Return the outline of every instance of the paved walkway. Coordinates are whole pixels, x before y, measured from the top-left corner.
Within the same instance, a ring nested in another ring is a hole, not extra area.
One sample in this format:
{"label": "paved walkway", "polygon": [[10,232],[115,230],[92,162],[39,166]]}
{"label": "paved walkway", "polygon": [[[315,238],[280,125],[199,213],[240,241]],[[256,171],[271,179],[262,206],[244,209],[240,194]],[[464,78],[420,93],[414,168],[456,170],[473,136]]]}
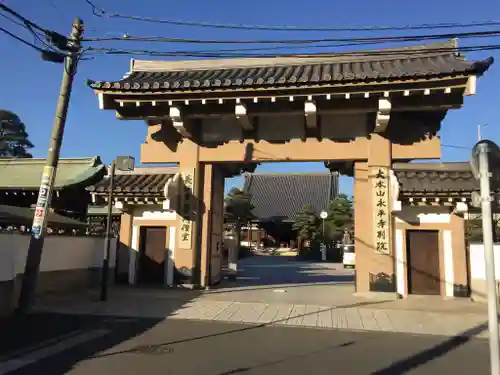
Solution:
{"label": "paved walkway", "polygon": [[460,335],[480,337],[487,337],[486,314],[485,306],[466,301],[421,300],[407,301],[370,300],[363,298],[352,297],[350,303],[324,305],[281,302],[243,302],[227,299],[227,295],[195,292],[191,291],[152,291],[132,289],[111,289],[109,302],[98,302],[96,292],[78,296],[54,296],[46,299],[36,307],[38,311],[72,314],[109,315],[116,316],[190,320],[221,321],[263,325],[278,325],[335,329],[394,332],[451,336]]}
{"label": "paved walkway", "polygon": [[241,261],[238,274],[241,278],[235,283],[225,283],[223,287],[208,291],[171,290],[131,288],[111,288],[109,295],[110,300],[106,303],[98,302],[96,291],[80,295],[46,297],[36,308],[41,311],[76,314],[108,315],[134,317],[157,318],[171,320],[197,320],[254,324],[353,330],[393,332],[452,336],[459,335],[486,337],[486,305],[465,300],[444,300],[440,297],[414,298],[406,300],[396,300],[392,297],[382,297],[371,299],[354,296],[353,271],[344,270],[341,264],[296,262],[285,257],[257,256]]}

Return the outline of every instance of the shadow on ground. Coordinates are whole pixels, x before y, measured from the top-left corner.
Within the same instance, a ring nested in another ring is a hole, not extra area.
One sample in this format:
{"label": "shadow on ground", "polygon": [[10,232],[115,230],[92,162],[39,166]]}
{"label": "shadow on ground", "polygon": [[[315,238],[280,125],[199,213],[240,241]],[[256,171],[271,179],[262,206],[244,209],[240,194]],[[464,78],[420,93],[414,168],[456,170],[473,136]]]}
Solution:
{"label": "shadow on ground", "polygon": [[[121,317],[89,314],[71,314],[44,312],[34,312],[22,317],[14,316],[1,319],[0,324],[0,374],[6,374],[21,368],[34,359],[43,359],[50,351],[54,350],[53,355],[77,348],[76,355],[60,357],[60,364],[49,373],[53,374],[65,374],[76,363],[86,358],[90,358],[95,355],[126,341],[131,340],[152,329],[166,318],[146,318],[122,316]],[[162,313],[166,317],[173,314],[201,294],[201,291],[186,291],[186,293],[178,293],[175,299],[170,299],[167,304],[162,304]],[[80,302],[89,306],[94,310],[105,310],[106,302],[98,301],[95,294],[85,295],[86,300]],[[91,341],[92,345],[81,345]],[[114,298],[111,291],[110,299]],[[63,349],[50,349],[59,347]],[[133,303],[132,300],[125,303]]]}
{"label": "shadow on ground", "polygon": [[230,280],[225,281],[219,288],[243,287],[258,287],[280,285],[331,284],[340,283],[345,284],[349,283],[354,284],[354,271],[344,269],[342,264],[326,262],[298,261],[294,256],[278,256],[257,255],[239,260],[238,265],[237,279],[232,281]]}
{"label": "shadow on ground", "polygon": [[[467,373],[473,367],[477,374],[487,374],[487,345],[485,340],[474,340],[471,336],[485,329],[484,324],[464,332],[457,337],[449,338],[376,332],[357,332],[310,329],[277,326],[278,321],[257,325],[179,320],[162,321],[158,319],[133,318],[126,320],[117,317],[75,316],[71,318],[61,315],[40,314],[32,317],[40,324],[63,322],[72,319],[73,328],[80,324],[80,330],[89,333],[96,330],[108,330],[108,334],[78,346],[64,353],[24,368],[20,375],[43,371],[56,375],[62,374],[119,373],[123,375],[139,373],[146,371],[152,375],[182,373],[186,375],[202,373],[217,375],[225,375],[242,373],[261,374],[281,373],[300,374],[307,368],[313,374],[329,374],[333,371],[338,373],[385,375],[413,373],[420,374]],[[376,302],[370,301],[328,309],[356,307],[371,305],[375,307],[384,301]],[[37,329],[33,323],[30,328]],[[297,315],[306,316],[312,313]]]}

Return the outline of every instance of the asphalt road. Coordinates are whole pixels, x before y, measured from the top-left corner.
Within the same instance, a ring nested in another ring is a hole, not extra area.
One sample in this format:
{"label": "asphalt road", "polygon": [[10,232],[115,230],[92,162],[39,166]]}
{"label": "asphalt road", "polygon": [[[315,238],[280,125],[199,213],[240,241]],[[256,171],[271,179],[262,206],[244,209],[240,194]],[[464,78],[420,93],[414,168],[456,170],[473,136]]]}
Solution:
{"label": "asphalt road", "polygon": [[[7,345],[3,345],[0,362],[0,374],[25,375],[38,373],[51,374],[108,374],[189,375],[274,374],[278,373],[289,374],[399,374],[488,374],[488,341],[463,338],[447,338],[376,332],[355,332],[270,326],[248,326],[237,324],[179,320],[161,321],[149,319],[123,319],[108,317],[65,316],[45,314],[37,316],[37,322],[29,326],[36,331],[36,324],[43,324],[45,332],[50,331],[50,325],[54,325],[54,341],[33,346],[46,338],[24,332],[17,340],[14,354],[10,354]],[[62,335],[65,327],[70,334]],[[22,341],[24,349],[18,350]],[[2,335],[2,342],[8,339]]]}

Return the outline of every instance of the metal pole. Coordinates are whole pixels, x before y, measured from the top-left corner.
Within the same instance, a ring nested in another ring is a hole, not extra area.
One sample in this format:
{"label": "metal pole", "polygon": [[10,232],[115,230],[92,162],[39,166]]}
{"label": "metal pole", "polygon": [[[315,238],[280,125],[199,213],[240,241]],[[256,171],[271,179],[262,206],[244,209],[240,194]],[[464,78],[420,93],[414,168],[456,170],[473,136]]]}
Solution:
{"label": "metal pole", "polygon": [[[44,238],[44,233],[46,225],[46,214],[50,207],[52,194],[58,165],[59,157],[71,92],[74,74],[78,64],[78,58],[77,54],[73,52],[68,55],[65,59],[65,64],[59,98],[56,110],[56,114],[47,157],[41,180],[35,213],[32,226],[32,231],[28,251],[16,313],[22,315],[28,313],[34,296],[43,248]],[[80,49],[80,44],[83,33],[83,22],[77,17],[72,26],[72,31],[69,39],[75,52]]]}
{"label": "metal pole", "polygon": [[323,241],[325,241],[325,219],[322,219],[322,233]]}
{"label": "metal pole", "polygon": [[107,299],[108,282],[109,274],[110,245],[111,235],[111,223],[112,219],[113,197],[114,182],[116,163],[113,159],[110,169],[109,186],[108,196],[106,232],[105,237],[105,242],[103,258],[102,266],[101,271],[101,280],[100,301],[106,301]]}
{"label": "metal pole", "polygon": [[478,125],[477,129],[478,141],[478,142],[481,141],[481,125]]}
{"label": "metal pole", "polygon": [[500,375],[500,358],[499,337],[496,281],[494,260],[493,237],[490,183],[489,167],[488,162],[488,152],[487,145],[480,145],[478,158],[479,162],[480,183],[482,216],[484,250],[485,254],[485,264],[488,302],[488,319],[489,335],[490,355],[491,375]]}

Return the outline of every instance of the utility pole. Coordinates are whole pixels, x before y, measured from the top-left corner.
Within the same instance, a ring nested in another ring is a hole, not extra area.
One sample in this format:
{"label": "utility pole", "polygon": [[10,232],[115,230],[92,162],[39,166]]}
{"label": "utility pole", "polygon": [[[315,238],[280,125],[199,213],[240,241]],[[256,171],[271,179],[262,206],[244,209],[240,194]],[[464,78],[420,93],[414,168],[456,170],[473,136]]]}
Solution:
{"label": "utility pole", "polygon": [[497,306],[498,302],[495,267],[492,218],[490,178],[490,159],[494,159],[499,157],[500,151],[497,145],[490,141],[485,140],[478,143],[474,146],[472,164],[473,171],[480,180],[480,190],[481,204],[485,263],[488,310],[489,343],[490,351],[490,375],[500,375],[500,355],[499,338],[498,315]]}
{"label": "utility pole", "polygon": [[24,315],[29,312],[34,295],[41,261],[44,241],[44,233],[46,225],[46,215],[50,207],[61,147],[74,76],[78,63],[79,57],[78,53],[81,47],[81,42],[84,28],[83,21],[76,17],[73,23],[72,28],[67,47],[69,51],[65,58],[64,65],[65,65],[52,133],[49,146],[48,155],[41,179],[40,187],[35,212],[28,251],[16,313],[19,315]]}

